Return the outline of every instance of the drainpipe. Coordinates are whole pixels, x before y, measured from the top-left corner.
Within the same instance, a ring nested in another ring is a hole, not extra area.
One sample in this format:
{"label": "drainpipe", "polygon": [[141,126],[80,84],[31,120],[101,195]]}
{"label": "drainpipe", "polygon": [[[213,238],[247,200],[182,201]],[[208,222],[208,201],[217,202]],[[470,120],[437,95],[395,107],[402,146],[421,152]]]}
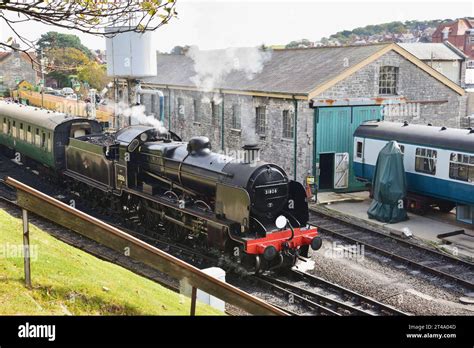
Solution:
{"label": "drainpipe", "polygon": [[138,84],[136,92],[137,94],[137,102],[140,103],[140,96],[143,94],[148,94],[157,95],[159,98],[160,112],[159,119],[162,123],[164,120],[164,95],[162,91],[160,90],[146,89],[142,89],[141,84]]}
{"label": "drainpipe", "polygon": [[170,129],[172,128],[171,123],[171,90],[168,86],[168,128]]}
{"label": "drainpipe", "polygon": [[294,95],[293,96],[294,106],[295,110],[294,125],[294,179],[296,182],[297,178],[297,130],[298,120],[298,102]]}
{"label": "drainpipe", "polygon": [[221,107],[221,148],[223,151],[225,146],[224,137],[224,96],[222,92],[222,90],[220,90],[221,98],[222,98]]}

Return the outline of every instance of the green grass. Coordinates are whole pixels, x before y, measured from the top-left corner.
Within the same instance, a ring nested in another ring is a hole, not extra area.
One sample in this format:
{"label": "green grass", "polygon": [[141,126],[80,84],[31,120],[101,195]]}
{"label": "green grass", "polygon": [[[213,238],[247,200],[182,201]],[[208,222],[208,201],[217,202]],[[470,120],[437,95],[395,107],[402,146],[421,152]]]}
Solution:
{"label": "green grass", "polygon": [[[149,280],[111,263],[104,261],[62,242],[30,224],[30,243],[32,247],[32,257],[37,250],[37,258],[31,262],[33,290],[27,289],[24,284],[23,258],[12,254],[22,243],[22,224],[20,219],[13,217],[0,209],[0,315],[12,315],[16,314],[27,315],[189,315],[190,300]],[[222,313],[208,306],[197,303],[197,315],[213,315]]]}

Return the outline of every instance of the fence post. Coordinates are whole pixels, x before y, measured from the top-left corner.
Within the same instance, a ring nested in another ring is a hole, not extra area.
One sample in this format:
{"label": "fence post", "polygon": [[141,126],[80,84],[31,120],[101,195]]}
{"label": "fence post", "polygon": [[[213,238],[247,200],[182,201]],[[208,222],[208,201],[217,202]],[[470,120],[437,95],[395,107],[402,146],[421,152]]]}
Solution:
{"label": "fence post", "polygon": [[190,314],[191,316],[195,316],[196,308],[197,290],[197,288],[193,286],[192,288],[191,299],[191,309]]}
{"label": "fence post", "polygon": [[30,263],[30,251],[29,230],[28,215],[28,211],[24,209],[22,209],[23,231],[23,241],[24,261],[25,283],[26,287],[30,289],[32,288],[31,280]]}

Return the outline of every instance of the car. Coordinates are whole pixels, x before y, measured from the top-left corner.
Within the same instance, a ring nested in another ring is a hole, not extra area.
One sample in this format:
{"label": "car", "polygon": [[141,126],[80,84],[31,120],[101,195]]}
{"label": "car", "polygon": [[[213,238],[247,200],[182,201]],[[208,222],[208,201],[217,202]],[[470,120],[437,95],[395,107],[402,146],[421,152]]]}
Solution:
{"label": "car", "polygon": [[64,97],[67,99],[77,100],[78,98],[76,94],[69,94]]}
{"label": "car", "polygon": [[62,95],[66,96],[74,94],[74,90],[72,88],[68,87],[63,87],[61,91]]}

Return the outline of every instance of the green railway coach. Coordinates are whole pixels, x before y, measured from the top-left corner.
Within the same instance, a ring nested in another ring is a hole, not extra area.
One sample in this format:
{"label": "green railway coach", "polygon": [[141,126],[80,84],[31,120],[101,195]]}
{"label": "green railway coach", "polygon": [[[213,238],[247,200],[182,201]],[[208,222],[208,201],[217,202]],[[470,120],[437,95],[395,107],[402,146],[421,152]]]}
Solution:
{"label": "green railway coach", "polygon": [[69,143],[69,139],[89,134],[97,133],[102,131],[101,125],[96,121],[38,108],[12,103],[0,102],[0,144],[42,164],[50,168],[61,170],[65,168],[65,146]]}

